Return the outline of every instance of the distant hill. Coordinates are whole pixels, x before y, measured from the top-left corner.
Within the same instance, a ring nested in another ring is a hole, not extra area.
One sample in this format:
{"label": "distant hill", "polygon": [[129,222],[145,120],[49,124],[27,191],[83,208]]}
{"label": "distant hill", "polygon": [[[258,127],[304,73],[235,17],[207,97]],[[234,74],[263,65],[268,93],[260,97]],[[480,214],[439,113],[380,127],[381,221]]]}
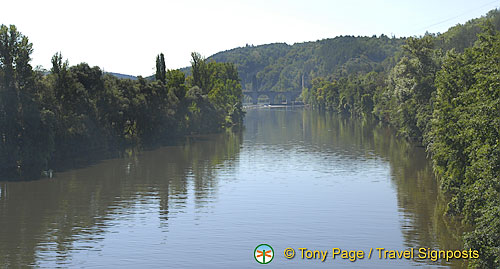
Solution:
{"label": "distant hill", "polygon": [[[302,86],[310,87],[312,79],[316,77],[346,77],[360,72],[365,73],[372,71],[389,70],[397,61],[406,38],[391,38],[385,35],[368,37],[342,36],[310,42],[298,43],[291,45],[284,43],[277,43],[255,46],[249,45],[217,53],[207,59],[219,62],[232,62],[237,66],[241,80],[242,87],[246,90],[263,90],[286,91],[300,90]],[[458,24],[450,28],[447,32],[440,34],[430,34],[435,36],[435,46],[446,51],[452,49],[460,51],[472,46],[477,39],[477,35],[480,31],[482,23],[489,19],[497,30],[500,30],[500,10],[492,10],[482,17],[471,20],[464,24]],[[190,74],[190,67],[180,69],[186,74]]]}
{"label": "distant hill", "polygon": [[[304,87],[310,87],[312,79],[316,77],[343,77],[374,71],[389,70],[398,61],[406,38],[397,38],[381,35],[369,37],[342,36],[310,42],[298,43],[291,45],[284,43],[275,43],[256,46],[250,45],[216,53],[207,59],[219,62],[231,62],[235,64],[238,70],[243,90],[258,90],[291,91],[300,90]],[[482,17],[470,20],[464,24],[457,24],[444,33],[433,34],[436,48],[441,48],[444,52],[453,49],[460,51],[472,46],[477,39],[477,34],[481,29],[481,24],[488,19],[493,23],[495,29],[500,30],[500,10],[492,10]],[[190,66],[179,69],[187,75],[191,73]]]}
{"label": "distant hill", "polygon": [[277,43],[258,46],[249,46],[237,48],[212,55],[208,59],[220,62],[233,62],[238,67],[243,88],[249,90],[261,90],[290,91],[301,90],[302,86],[309,87],[312,78],[320,76],[325,77],[334,74],[340,74],[344,72],[354,73],[359,71],[368,72],[375,69],[384,61],[398,52],[405,39],[391,38],[381,34],[381,36],[365,37],[343,36],[311,42],[299,43],[292,45]]}
{"label": "distant hill", "polygon": [[106,74],[109,74],[121,79],[126,79],[137,80],[137,77],[135,76],[123,74],[111,72],[106,72]]}

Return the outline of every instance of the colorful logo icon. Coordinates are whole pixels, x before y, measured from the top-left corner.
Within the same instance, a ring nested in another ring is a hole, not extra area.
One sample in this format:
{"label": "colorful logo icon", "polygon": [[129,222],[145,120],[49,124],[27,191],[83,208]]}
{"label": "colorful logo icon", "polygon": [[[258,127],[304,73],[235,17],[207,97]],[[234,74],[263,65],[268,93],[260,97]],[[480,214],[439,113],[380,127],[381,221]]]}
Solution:
{"label": "colorful logo icon", "polygon": [[273,260],[274,256],[274,251],[272,247],[270,245],[266,244],[260,244],[255,248],[254,252],[254,256],[255,260],[261,264],[267,264],[271,262]]}

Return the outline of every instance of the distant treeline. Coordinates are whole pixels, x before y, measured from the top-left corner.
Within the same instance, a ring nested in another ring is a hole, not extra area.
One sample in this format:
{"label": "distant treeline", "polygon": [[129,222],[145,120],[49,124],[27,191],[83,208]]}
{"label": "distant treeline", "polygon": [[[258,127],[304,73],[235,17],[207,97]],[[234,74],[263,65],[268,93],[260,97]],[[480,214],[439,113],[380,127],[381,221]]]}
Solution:
{"label": "distant treeline", "polygon": [[237,65],[244,89],[287,91],[302,90],[302,100],[314,108],[334,111],[345,114],[376,118],[395,127],[400,135],[423,144],[432,158],[434,170],[440,181],[441,189],[448,202],[447,214],[461,219],[474,229],[464,235],[465,247],[480,250],[480,259],[469,264],[474,267],[489,268],[500,268],[500,33],[500,10],[492,10],[485,16],[451,28],[445,33],[398,39],[385,36],[363,37],[346,36],[292,45],[276,44],[243,47],[215,54],[212,59],[233,62]]}
{"label": "distant treeline", "polygon": [[56,168],[60,162],[84,156],[98,155],[130,145],[164,142],[172,137],[195,133],[215,132],[222,128],[241,124],[244,115],[241,103],[241,88],[237,71],[234,64],[209,62],[196,53],[192,53],[192,75],[187,77],[179,70],[166,70],[163,54],[158,55],[156,79],[152,81],[140,77],[136,80],[117,78],[110,74],[104,74],[99,67],[91,67],[85,62],[72,67],[64,60],[60,53],[53,55],[51,71],[34,70],[30,64],[32,45],[14,26],[0,25],[0,180],[25,179],[35,179],[40,177],[42,171]]}

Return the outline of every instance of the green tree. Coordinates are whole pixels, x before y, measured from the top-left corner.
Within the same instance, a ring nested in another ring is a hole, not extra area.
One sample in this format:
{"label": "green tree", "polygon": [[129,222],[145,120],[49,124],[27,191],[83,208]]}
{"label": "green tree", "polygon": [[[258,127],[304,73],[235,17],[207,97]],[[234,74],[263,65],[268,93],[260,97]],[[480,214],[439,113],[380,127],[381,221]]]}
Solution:
{"label": "green tree", "polygon": [[185,81],[185,77],[184,73],[178,70],[168,70],[166,75],[167,81],[167,86],[169,89],[173,89],[173,91],[179,100],[182,100],[185,96],[187,91],[186,88]]}
{"label": "green tree", "polygon": [[0,174],[6,177],[15,178],[31,179],[39,176],[41,171],[46,165],[51,152],[51,138],[48,134],[50,127],[46,125],[49,123],[48,117],[49,113],[44,113],[43,119],[40,112],[34,73],[29,63],[32,46],[27,37],[21,34],[13,24],[9,27],[1,24],[0,29],[0,137],[3,137],[0,141]]}
{"label": "green tree", "polygon": [[166,80],[166,67],[164,55],[163,53],[159,53],[161,54],[157,55],[156,62],[156,72],[155,76],[156,80],[162,81],[164,84]]}
{"label": "green tree", "polygon": [[389,86],[396,101],[396,106],[393,111],[392,119],[398,128],[399,133],[411,139],[421,141],[425,137],[429,130],[430,118],[432,114],[432,97],[435,91],[434,81],[436,73],[440,68],[438,52],[434,48],[432,36],[426,36],[422,38],[409,38],[406,45],[403,47],[405,51],[405,55],[391,71],[389,75]]}
{"label": "green tree", "polygon": [[210,75],[207,64],[206,59],[196,52],[192,52],[194,53],[191,53],[192,60],[191,61],[191,67],[193,82],[193,86],[197,86],[202,90],[203,94],[207,94],[209,92],[210,80]]}

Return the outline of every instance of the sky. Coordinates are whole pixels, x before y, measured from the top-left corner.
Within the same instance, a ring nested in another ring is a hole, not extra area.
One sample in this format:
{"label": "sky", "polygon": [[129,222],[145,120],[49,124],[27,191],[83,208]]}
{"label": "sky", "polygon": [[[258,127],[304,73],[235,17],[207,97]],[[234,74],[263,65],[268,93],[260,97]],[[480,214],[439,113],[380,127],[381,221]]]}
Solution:
{"label": "sky", "polygon": [[51,69],[50,58],[59,51],[72,66],[84,61],[92,66],[98,66],[108,72],[147,76],[154,73],[156,55],[163,51],[168,69],[176,69],[190,65],[190,55],[193,50],[207,57],[217,52],[247,45],[258,45],[278,42],[295,43],[331,38],[341,35],[370,36],[383,34],[397,37],[422,35],[427,31],[433,33],[444,32],[450,27],[484,15],[490,10],[500,7],[500,1],[482,0],[388,0],[384,1],[370,0],[231,0],[182,0],[172,1],[134,0],[92,0],[80,1],[76,0],[46,1],[34,0],[2,0],[0,24],[14,24],[22,34],[26,35],[33,44],[32,65]]}

